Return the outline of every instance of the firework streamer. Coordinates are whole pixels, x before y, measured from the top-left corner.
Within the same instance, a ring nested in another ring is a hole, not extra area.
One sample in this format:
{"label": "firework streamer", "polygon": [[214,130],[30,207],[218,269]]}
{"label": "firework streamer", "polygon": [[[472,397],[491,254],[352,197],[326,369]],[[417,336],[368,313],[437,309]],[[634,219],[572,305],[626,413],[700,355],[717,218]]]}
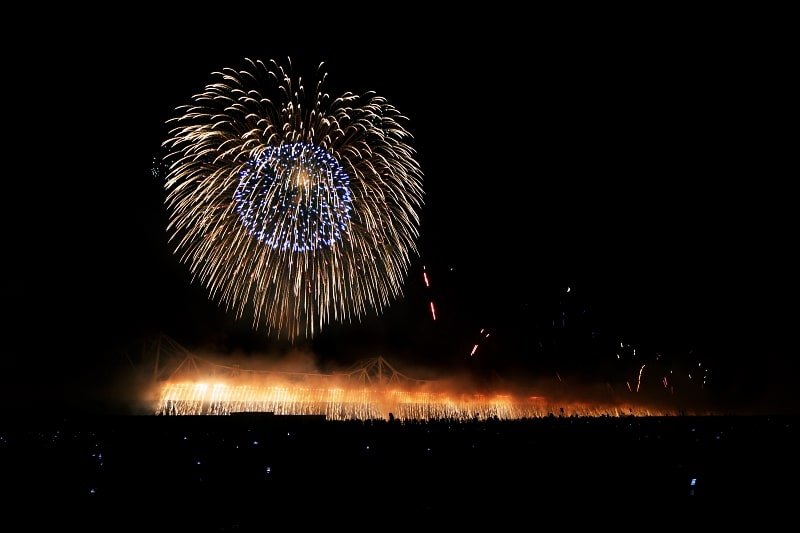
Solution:
{"label": "firework streamer", "polygon": [[254,330],[263,327],[280,338],[312,337],[330,322],[351,322],[370,312],[378,314],[401,295],[412,257],[419,255],[416,245],[424,196],[422,173],[409,142],[412,137],[404,125],[407,119],[385,99],[371,92],[332,98],[322,90],[327,74],[320,63],[315,91],[307,95],[300,77],[294,78],[290,65],[246,59],[243,71],[225,67],[189,104],[176,108],[177,116],[168,120],[170,131],[165,142],[167,228],[175,255],[191,269],[192,281],[199,280],[212,298],[240,318],[251,313]]}
{"label": "firework streamer", "polygon": [[[426,268],[423,264],[423,279],[426,289],[430,289],[430,282],[427,273]],[[434,301],[430,300],[429,306],[432,320],[436,321],[436,309]]]}
{"label": "firework streamer", "polygon": [[481,328],[479,334],[480,340],[474,344],[470,354],[471,357],[474,356],[484,340],[489,338],[490,334],[484,329],[486,328]]}

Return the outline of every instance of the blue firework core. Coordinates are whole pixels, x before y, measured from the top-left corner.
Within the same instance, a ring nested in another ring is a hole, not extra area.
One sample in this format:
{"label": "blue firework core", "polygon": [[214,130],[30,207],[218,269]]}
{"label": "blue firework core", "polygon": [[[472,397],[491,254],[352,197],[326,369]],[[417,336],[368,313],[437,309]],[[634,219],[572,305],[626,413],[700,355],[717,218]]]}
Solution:
{"label": "blue firework core", "polygon": [[352,199],[348,176],[333,156],[325,150],[311,144],[294,143],[267,148],[259,158],[249,162],[239,175],[239,182],[234,194],[235,208],[241,222],[250,234],[259,242],[274,249],[301,252],[329,246],[342,239],[351,217]]}

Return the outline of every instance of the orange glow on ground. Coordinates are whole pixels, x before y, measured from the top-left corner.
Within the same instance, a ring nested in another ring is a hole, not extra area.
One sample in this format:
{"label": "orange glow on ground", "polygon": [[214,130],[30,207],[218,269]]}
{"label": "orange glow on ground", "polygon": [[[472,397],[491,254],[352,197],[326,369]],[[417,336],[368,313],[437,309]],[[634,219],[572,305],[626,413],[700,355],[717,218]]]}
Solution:
{"label": "orange glow on ground", "polygon": [[592,404],[580,402],[557,402],[541,396],[516,397],[508,394],[476,394],[436,391],[419,391],[399,390],[387,387],[312,387],[300,385],[255,383],[235,384],[184,381],[162,383],[155,411],[156,415],[225,415],[241,412],[269,412],[278,415],[322,415],[329,420],[349,420],[388,419],[392,417],[399,420],[473,419],[482,420],[494,418],[506,420],[555,416],[666,416],[681,413],[626,404]]}

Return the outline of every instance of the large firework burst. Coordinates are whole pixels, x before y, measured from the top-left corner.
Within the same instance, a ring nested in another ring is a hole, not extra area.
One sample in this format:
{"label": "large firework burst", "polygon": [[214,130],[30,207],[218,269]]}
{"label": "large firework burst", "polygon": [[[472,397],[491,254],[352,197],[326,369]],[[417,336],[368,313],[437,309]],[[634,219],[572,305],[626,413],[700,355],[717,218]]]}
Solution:
{"label": "large firework burst", "polygon": [[373,310],[377,314],[401,295],[412,257],[418,254],[419,212],[423,202],[422,174],[403,123],[408,120],[384,99],[371,92],[361,95],[349,93],[334,99],[321,91],[327,75],[320,63],[315,93],[307,97],[301,78],[293,78],[290,59],[286,66],[247,59],[245,70],[227,68],[212,74],[214,80],[188,104],[177,108],[178,115],[166,121],[171,128],[165,142],[167,228],[175,253],[216,300],[239,318],[251,312],[254,329],[265,326],[269,332],[293,341],[299,337],[311,338],[330,322],[350,322]]}

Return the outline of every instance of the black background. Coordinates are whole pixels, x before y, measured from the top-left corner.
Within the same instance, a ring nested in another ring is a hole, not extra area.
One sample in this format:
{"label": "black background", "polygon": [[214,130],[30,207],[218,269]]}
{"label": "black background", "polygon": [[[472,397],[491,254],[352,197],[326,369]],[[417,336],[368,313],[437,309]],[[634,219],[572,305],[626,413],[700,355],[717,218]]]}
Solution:
{"label": "black background", "polygon": [[[237,6],[220,13],[137,13],[92,23],[73,11],[30,30],[29,46],[21,43],[7,63],[8,152],[5,278],[7,330],[3,384],[11,407],[53,407],[88,401],[144,341],[163,332],[191,349],[219,354],[284,354],[295,350],[309,353],[321,367],[382,355],[402,366],[505,375],[569,376],[623,383],[641,363],[657,360],[682,371],[697,365],[711,376],[706,388],[732,405],[794,410],[796,260],[794,174],[788,162],[792,107],[786,37],[774,17],[744,13],[514,12],[497,7],[445,17],[410,9],[388,17],[345,11],[246,10]],[[209,300],[167,245],[163,183],[153,171],[167,120],[223,67],[240,67],[243,58],[291,60],[308,85],[323,61],[328,93],[376,91],[406,115],[426,184],[418,256],[412,263],[405,295],[380,317],[366,317],[361,324],[333,325],[318,338],[292,346],[265,337]],[[628,358],[635,347],[638,362],[619,375],[613,365],[620,350]],[[437,302],[438,321],[430,320],[429,301]],[[479,358],[469,354],[480,338]],[[421,283],[424,267],[432,286]]]}

